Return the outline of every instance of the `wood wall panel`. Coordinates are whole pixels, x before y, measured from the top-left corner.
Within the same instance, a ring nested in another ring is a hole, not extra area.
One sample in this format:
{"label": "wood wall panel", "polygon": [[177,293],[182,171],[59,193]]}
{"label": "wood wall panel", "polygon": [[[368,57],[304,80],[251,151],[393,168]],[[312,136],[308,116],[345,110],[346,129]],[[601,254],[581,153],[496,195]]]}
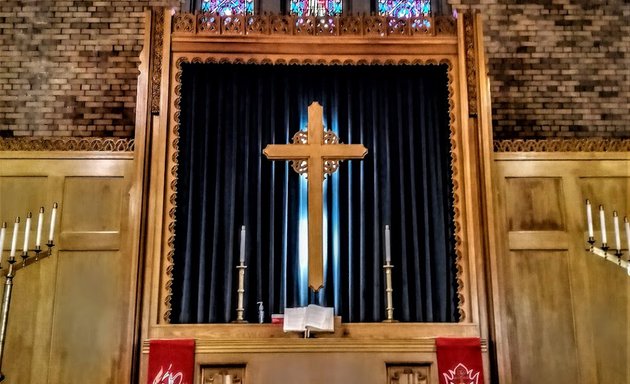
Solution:
{"label": "wood wall panel", "polygon": [[121,224],[121,215],[124,181],[123,177],[66,177],[65,182],[63,204],[64,208],[61,222],[65,232],[106,232],[119,231]]}
{"label": "wood wall panel", "polygon": [[510,231],[555,230],[564,230],[564,224],[563,203],[558,199],[562,196],[561,191],[561,179],[557,178],[540,178],[532,177],[524,178],[508,178],[505,180],[506,184],[506,203],[508,223],[508,227]]}
{"label": "wood wall panel", "polygon": [[[510,282],[507,310],[512,327],[509,334],[510,342],[514,347],[510,352],[510,359],[513,363],[513,370],[521,384],[558,383],[576,383],[578,379],[578,364],[576,339],[573,331],[574,327],[571,301],[567,300],[571,295],[569,272],[566,252],[516,251],[508,255],[508,278]],[[559,350],[565,351],[561,354],[555,353]]]}
{"label": "wood wall panel", "polygon": [[[60,203],[53,255],[16,273],[8,326],[6,348],[2,366],[7,382],[20,384],[103,383],[124,383],[130,380],[134,322],[137,251],[131,240],[131,232],[140,212],[131,212],[130,194],[133,184],[133,154],[88,152],[68,153],[0,153],[0,219],[8,221],[18,215],[24,218],[26,212],[31,211],[35,214],[42,204],[46,208],[45,235],[48,231],[50,209],[54,201]],[[23,236],[20,232],[19,245]]]}
{"label": "wood wall panel", "polygon": [[51,362],[50,383],[123,383],[125,379],[118,370],[124,358],[130,358],[121,353],[124,349],[126,331],[127,313],[129,306],[127,295],[129,287],[129,269],[123,261],[124,256],[119,252],[59,252],[58,257],[57,280],[54,296],[59,299],[55,301],[53,314],[51,356],[58,356]]}
{"label": "wood wall panel", "polygon": [[[630,215],[630,154],[586,153],[502,153],[495,157],[496,210],[498,236],[497,255],[491,268],[496,275],[497,286],[494,302],[503,321],[497,324],[497,341],[510,355],[506,383],[630,383],[630,370],[627,365],[630,354],[629,348],[630,276],[622,269],[612,263],[590,253],[587,249],[585,198],[593,203],[606,205],[608,238],[613,240],[612,210],[617,208],[620,216]],[[600,240],[598,215],[595,211],[595,237]]]}
{"label": "wood wall panel", "polygon": [[[0,220],[7,222],[9,229],[17,216],[21,217],[22,223],[24,222],[26,212],[32,212],[35,218],[41,205],[47,202],[47,193],[48,181],[47,177],[41,176],[5,176],[0,178],[0,211],[2,215]],[[50,205],[44,208],[48,210],[52,207],[52,202]]]}

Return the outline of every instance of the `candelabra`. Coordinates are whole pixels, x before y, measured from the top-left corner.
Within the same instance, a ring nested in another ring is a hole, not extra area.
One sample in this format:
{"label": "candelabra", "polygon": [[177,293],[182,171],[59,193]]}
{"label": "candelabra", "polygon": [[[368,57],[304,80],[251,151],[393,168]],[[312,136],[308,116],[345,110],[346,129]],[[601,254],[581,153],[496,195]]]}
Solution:
{"label": "candelabra", "polygon": [[[29,246],[30,225],[32,216],[30,212],[26,217],[24,236],[24,246],[21,255],[21,262],[17,262],[15,255],[16,253],[17,237],[20,220],[19,216],[16,218],[13,231],[13,236],[11,244],[11,250],[8,260],[8,268],[5,276],[4,293],[2,303],[2,308],[0,322],[0,382],[4,381],[5,376],[2,372],[2,365],[7,329],[14,277],[16,272],[33,264],[39,260],[43,259],[52,255],[52,250],[55,245],[53,241],[56,215],[58,207],[58,203],[54,203],[52,211],[50,227],[49,239],[46,245],[48,249],[43,253],[40,245],[42,232],[44,208],[40,208],[37,228],[36,247],[32,250],[34,257],[29,256]],[[1,262],[7,223],[3,223],[0,233],[0,260]]]}
{"label": "candelabra", "polygon": [[[622,258],[623,254],[621,251],[621,239],[619,227],[619,217],[617,212],[613,210],[613,224],[615,240],[615,249],[614,253],[609,253],[610,248],[607,241],[605,213],[603,205],[599,205],[600,226],[602,239],[600,247],[595,246],[596,241],[594,235],[592,214],[590,201],[586,200],[587,227],[588,233],[588,241],[589,246],[588,251],[625,269],[630,276],[630,261],[627,261]],[[628,245],[630,250],[630,223],[625,216],[624,223]]]}

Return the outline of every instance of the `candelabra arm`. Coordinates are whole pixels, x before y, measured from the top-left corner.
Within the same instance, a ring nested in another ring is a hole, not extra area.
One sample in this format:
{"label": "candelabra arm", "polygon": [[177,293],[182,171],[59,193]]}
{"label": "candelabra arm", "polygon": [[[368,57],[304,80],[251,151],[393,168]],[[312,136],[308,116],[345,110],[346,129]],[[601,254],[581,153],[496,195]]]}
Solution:
{"label": "candelabra arm", "polygon": [[622,253],[615,254],[615,257],[610,257],[614,255],[612,255],[607,252],[608,247],[605,249],[593,246],[591,246],[589,250],[592,253],[627,270],[630,276],[630,261],[622,260]]}
{"label": "candelabra arm", "polygon": [[4,292],[2,306],[0,329],[0,382],[4,381],[5,377],[2,371],[2,363],[6,338],[9,310],[12,292],[14,272],[13,268],[13,264],[10,260],[9,268],[8,272],[6,276]]}

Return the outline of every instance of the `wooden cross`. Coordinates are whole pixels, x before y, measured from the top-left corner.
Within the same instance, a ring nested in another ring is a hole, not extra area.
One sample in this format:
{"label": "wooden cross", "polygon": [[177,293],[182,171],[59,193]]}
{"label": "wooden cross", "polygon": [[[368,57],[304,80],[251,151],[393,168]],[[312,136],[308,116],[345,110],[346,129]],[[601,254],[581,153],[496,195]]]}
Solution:
{"label": "wooden cross", "polygon": [[322,120],[323,107],[314,101],[308,108],[308,120],[307,131],[298,131],[293,138],[293,144],[270,144],[263,150],[263,154],[270,160],[292,160],[292,167],[299,173],[307,175],[308,189],[308,261],[309,287],[316,292],[323,287],[323,254],[322,250],[323,236],[323,212],[322,193],[325,174],[331,174],[336,171],[340,160],[349,159],[363,159],[367,153],[367,149],[361,144],[339,144],[337,136],[331,131],[324,131]]}

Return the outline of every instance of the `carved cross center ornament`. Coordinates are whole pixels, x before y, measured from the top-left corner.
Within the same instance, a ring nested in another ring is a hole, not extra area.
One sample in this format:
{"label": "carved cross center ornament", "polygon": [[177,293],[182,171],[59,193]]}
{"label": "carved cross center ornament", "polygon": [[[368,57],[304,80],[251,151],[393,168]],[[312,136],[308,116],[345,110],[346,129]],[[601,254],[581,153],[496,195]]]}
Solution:
{"label": "carved cross center ornament", "polygon": [[322,200],[323,182],[326,174],[331,174],[336,171],[340,160],[349,159],[363,159],[367,153],[367,149],[361,144],[340,144],[336,135],[331,131],[324,131],[323,124],[323,107],[314,101],[308,108],[308,120],[307,131],[298,131],[293,138],[293,144],[268,144],[262,153],[270,160],[291,160],[294,170],[301,174],[306,174],[308,185],[308,275],[309,287],[316,292],[323,287],[323,204]]}

